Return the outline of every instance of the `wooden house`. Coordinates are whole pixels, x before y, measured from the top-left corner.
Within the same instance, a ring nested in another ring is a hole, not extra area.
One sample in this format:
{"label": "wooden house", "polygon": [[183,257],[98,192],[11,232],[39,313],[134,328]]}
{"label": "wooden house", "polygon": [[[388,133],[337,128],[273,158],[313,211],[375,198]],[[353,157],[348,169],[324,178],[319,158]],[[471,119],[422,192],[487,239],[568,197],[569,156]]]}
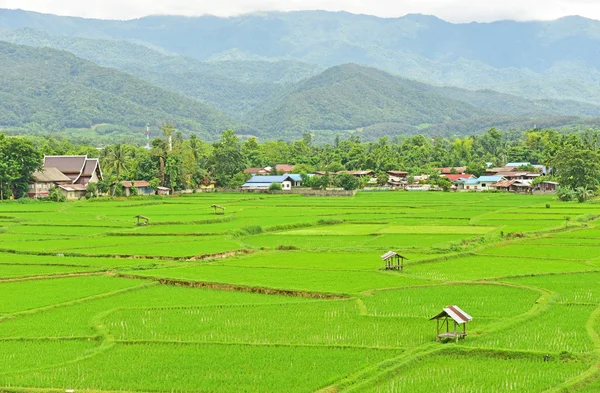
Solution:
{"label": "wooden house", "polygon": [[44,198],[48,197],[49,191],[54,187],[56,187],[61,184],[69,184],[73,181],[56,168],[48,167],[33,173],[28,189],[28,197],[33,198]]}
{"label": "wooden house", "polygon": [[80,155],[78,156],[45,156],[43,166],[45,168],[55,168],[71,179],[72,184],[79,184],[85,186],[90,182],[96,183],[104,178],[103,177],[98,159],[94,158],[88,158],[87,155]]}
{"label": "wooden house", "polygon": [[557,188],[558,188],[559,184],[558,182],[548,181],[543,181],[536,185],[535,189],[536,191],[545,192],[550,192],[548,193],[556,192]]}
{"label": "wooden house", "polygon": [[61,184],[57,186],[60,190],[67,200],[74,200],[84,198],[86,194],[86,186],[81,184]]}
{"label": "wooden house", "polygon": [[142,180],[136,181],[125,181],[121,182],[125,196],[130,196],[132,187],[135,187],[137,190],[137,195],[154,195],[155,191],[150,185],[148,181]]}

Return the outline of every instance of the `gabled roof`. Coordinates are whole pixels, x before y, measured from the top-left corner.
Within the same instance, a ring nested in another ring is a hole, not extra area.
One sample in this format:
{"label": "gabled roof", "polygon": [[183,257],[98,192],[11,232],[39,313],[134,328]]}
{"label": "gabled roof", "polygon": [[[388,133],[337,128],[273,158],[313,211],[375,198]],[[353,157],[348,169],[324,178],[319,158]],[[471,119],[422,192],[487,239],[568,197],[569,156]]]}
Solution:
{"label": "gabled roof", "polygon": [[65,185],[58,185],[58,187],[66,191],[86,191],[86,186],[81,184],[67,184]]}
{"label": "gabled roof", "polygon": [[282,175],[280,176],[254,176],[246,182],[249,183],[281,183],[287,180],[295,180],[288,175]]}
{"label": "gabled roof", "polygon": [[403,176],[408,175],[408,172],[403,171],[399,171],[393,170],[395,171],[387,171],[387,174],[395,176]]}
{"label": "gabled roof", "polygon": [[465,167],[445,167],[443,168],[435,168],[433,169],[439,171],[443,174],[451,174],[453,169],[454,169],[457,174],[461,174],[465,172],[467,168]]}
{"label": "gabled roof", "polygon": [[250,183],[248,182],[244,184],[243,183],[242,188],[252,188],[252,187],[256,188],[260,187],[260,188],[264,187],[266,188],[270,187],[273,183]]}
{"label": "gabled roof", "polygon": [[476,179],[479,182],[497,182],[505,179],[504,178],[503,176],[496,175],[494,176],[482,176]]}
{"label": "gabled roof", "polygon": [[507,188],[514,184],[516,180],[504,180],[492,185],[492,187],[501,188]]}
{"label": "gabled roof", "polygon": [[529,162],[511,162],[513,163],[508,163],[504,166],[509,167],[518,167],[531,165],[531,163]]}
{"label": "gabled roof", "polygon": [[78,156],[44,156],[44,167],[52,167],[56,168],[66,175],[71,174],[75,174],[78,176],[80,175],[86,163],[87,157],[88,156],[82,155]]}
{"label": "gabled roof", "polygon": [[476,185],[484,182],[489,183],[498,183],[499,181],[506,180],[503,176],[482,176],[478,178],[474,178],[464,179],[463,178],[455,180],[454,183],[458,183],[466,185]]}
{"label": "gabled roof", "polygon": [[99,162],[97,158],[87,158],[81,174],[83,176],[92,176],[98,167],[99,170]]}
{"label": "gabled roof", "polygon": [[276,171],[279,172],[283,172],[288,173],[293,171],[295,167],[295,165],[283,164],[279,164],[275,166]]}
{"label": "gabled roof", "polygon": [[501,172],[516,171],[516,168],[498,167],[494,167],[496,168],[489,168],[484,171],[487,173],[496,173]]}
{"label": "gabled roof", "polygon": [[374,171],[364,170],[356,170],[352,171],[342,171],[338,172],[338,174],[345,173],[352,174],[350,175],[357,176],[370,176],[374,175]]}
{"label": "gabled roof", "polygon": [[71,179],[56,168],[52,167],[46,167],[39,171],[35,171],[32,176],[32,179],[36,182],[44,183],[45,182],[71,182]]}
{"label": "gabled roof", "polygon": [[293,179],[293,180],[297,182],[302,181],[302,176],[299,174],[290,174],[286,175],[288,176]]}
{"label": "gabled roof", "polygon": [[388,252],[382,255],[381,258],[384,262],[385,261],[393,257],[397,256],[404,259],[409,259],[393,251],[388,251]]}
{"label": "gabled roof", "polygon": [[57,169],[65,175],[68,176],[73,183],[77,182],[80,177],[91,177],[95,171],[99,171],[99,177],[102,178],[102,171],[101,173],[99,162],[97,158],[88,158],[87,155],[79,155],[75,156],[45,156],[43,168],[48,168],[52,167]]}
{"label": "gabled roof", "polygon": [[473,178],[474,176],[470,174],[443,174],[442,177],[445,177],[451,181],[454,181],[460,179],[466,179]]}
{"label": "gabled roof", "polygon": [[251,174],[265,173],[269,173],[270,172],[263,168],[256,168],[252,167],[251,168],[247,168],[242,172],[246,173]]}
{"label": "gabled roof", "polygon": [[429,320],[439,319],[443,318],[448,317],[454,320],[458,325],[463,324],[472,321],[473,318],[468,314],[455,305],[451,306],[444,308],[442,312],[435,316]]}
{"label": "gabled roof", "polygon": [[133,186],[137,188],[142,187],[149,187],[149,182],[144,180],[140,180],[142,181],[122,181],[121,184],[126,188],[130,188]]}

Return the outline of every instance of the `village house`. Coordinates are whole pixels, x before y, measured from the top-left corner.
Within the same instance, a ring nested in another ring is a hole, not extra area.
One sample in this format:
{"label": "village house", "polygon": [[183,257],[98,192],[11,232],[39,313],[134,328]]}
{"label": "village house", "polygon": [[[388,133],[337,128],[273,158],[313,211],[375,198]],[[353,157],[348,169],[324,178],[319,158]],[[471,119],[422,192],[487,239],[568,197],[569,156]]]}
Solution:
{"label": "village house", "polygon": [[510,180],[526,180],[530,181],[536,178],[541,176],[541,174],[539,173],[524,172],[510,171],[503,171],[495,173],[495,176],[502,176]]}
{"label": "village house", "polygon": [[439,171],[441,175],[458,174],[462,175],[466,173],[466,167],[445,167],[441,168],[434,168],[434,170]]}
{"label": "village house", "polygon": [[295,169],[295,165],[283,164],[278,164],[275,166],[275,170],[277,174],[289,174],[293,173],[294,169]]}
{"label": "village house", "polygon": [[86,186],[82,184],[60,184],[57,186],[61,192],[67,200],[74,200],[84,198],[86,194]]}
{"label": "village house", "polygon": [[478,178],[460,179],[454,181],[457,191],[483,191],[496,190],[492,186],[503,180],[507,180],[501,176],[482,176]]}
{"label": "village house", "polygon": [[408,172],[402,171],[387,171],[387,173],[389,177],[387,185],[391,187],[403,187],[406,183],[406,179],[408,175]]}
{"label": "village house", "polygon": [[442,174],[441,177],[444,177],[453,182],[460,179],[470,179],[475,177],[474,175],[468,174]]}
{"label": "village house", "polygon": [[128,196],[132,195],[132,186],[137,190],[137,195],[154,195],[155,191],[150,185],[148,181],[142,180],[136,181],[125,181],[121,182],[123,188],[124,196]]}
{"label": "village house", "polygon": [[56,187],[63,193],[67,199],[77,199],[85,196],[87,183],[96,183],[103,178],[98,159],[94,158],[88,158],[86,154],[78,156],[45,156],[42,169],[34,173],[30,182],[28,192],[28,196],[34,198],[46,198],[51,188]]}
{"label": "village house", "polygon": [[[272,184],[280,184],[283,191],[284,190],[291,190],[293,185],[294,186],[298,184],[294,177],[290,175],[282,175],[278,176],[254,176],[245,183],[242,187],[243,190],[268,190]],[[294,175],[297,176],[298,180],[300,175]]]}
{"label": "village house", "polygon": [[544,192],[545,193],[552,193],[556,192],[557,188],[558,188],[559,184],[558,182],[548,181],[542,181],[535,186],[534,191]]}
{"label": "village house", "polygon": [[43,166],[45,168],[55,168],[71,179],[72,184],[79,184],[85,186],[90,182],[96,183],[103,178],[98,159],[94,158],[88,158],[87,155],[82,155],[78,156],[45,156]]}
{"label": "village house", "polygon": [[28,198],[48,198],[49,190],[61,184],[69,184],[73,181],[57,169],[50,167],[34,172],[28,188]]}
{"label": "village house", "polygon": [[256,168],[253,167],[249,168],[245,168],[243,172],[247,174],[256,175],[267,175],[270,173],[270,169],[268,170],[267,170],[264,168]]}

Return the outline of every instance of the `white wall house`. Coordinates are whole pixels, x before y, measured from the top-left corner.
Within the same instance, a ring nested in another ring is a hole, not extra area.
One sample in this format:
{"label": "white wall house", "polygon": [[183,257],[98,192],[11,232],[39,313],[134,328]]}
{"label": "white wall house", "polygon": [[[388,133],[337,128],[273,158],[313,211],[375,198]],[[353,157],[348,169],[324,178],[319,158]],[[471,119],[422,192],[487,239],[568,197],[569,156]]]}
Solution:
{"label": "white wall house", "polygon": [[507,180],[501,176],[482,176],[478,178],[464,179],[459,179],[453,182],[457,186],[457,191],[483,191],[496,190],[496,188],[492,186],[500,181]]}

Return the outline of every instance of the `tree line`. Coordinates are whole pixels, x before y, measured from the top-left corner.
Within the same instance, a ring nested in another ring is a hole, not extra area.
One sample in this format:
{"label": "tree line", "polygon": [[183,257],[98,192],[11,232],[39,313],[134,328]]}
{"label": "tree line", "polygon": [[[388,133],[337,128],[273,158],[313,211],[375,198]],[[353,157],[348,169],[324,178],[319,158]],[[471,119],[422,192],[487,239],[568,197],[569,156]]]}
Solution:
{"label": "tree line", "polygon": [[[125,180],[148,180],[153,187],[163,186],[175,190],[193,188],[214,182],[217,187],[238,188],[250,177],[243,170],[248,167],[266,167],[284,163],[296,165],[295,173],[308,174],[315,171],[336,172],[347,170],[372,170],[378,173],[378,179],[382,184],[387,170],[405,170],[411,176],[436,173],[433,168],[467,166],[467,172],[477,176],[481,176],[489,165],[502,166],[508,162],[528,162],[544,165],[550,170],[546,179],[558,180],[566,192],[583,188],[589,194],[596,193],[600,176],[600,132],[592,130],[576,134],[563,135],[554,130],[531,130],[518,134],[504,133],[492,128],[483,134],[456,138],[436,138],[419,135],[408,137],[381,138],[375,142],[362,142],[357,135],[346,139],[336,138],[332,144],[313,144],[313,135],[307,133],[300,139],[292,142],[268,141],[261,143],[255,138],[240,140],[233,130],[225,130],[218,141],[209,143],[193,135],[185,140],[183,134],[171,125],[162,126],[162,135],[152,140],[150,149],[130,144],[113,144],[100,149],[85,144],[74,144],[65,139],[46,136],[0,137],[0,179],[3,199],[9,196],[21,197],[26,193],[27,183],[33,171],[40,167],[44,155],[86,154],[100,159],[105,179],[99,186],[105,188]],[[313,187],[326,187],[334,182],[327,178],[319,181],[313,180]],[[573,193],[565,192],[565,199],[575,198]]]}

